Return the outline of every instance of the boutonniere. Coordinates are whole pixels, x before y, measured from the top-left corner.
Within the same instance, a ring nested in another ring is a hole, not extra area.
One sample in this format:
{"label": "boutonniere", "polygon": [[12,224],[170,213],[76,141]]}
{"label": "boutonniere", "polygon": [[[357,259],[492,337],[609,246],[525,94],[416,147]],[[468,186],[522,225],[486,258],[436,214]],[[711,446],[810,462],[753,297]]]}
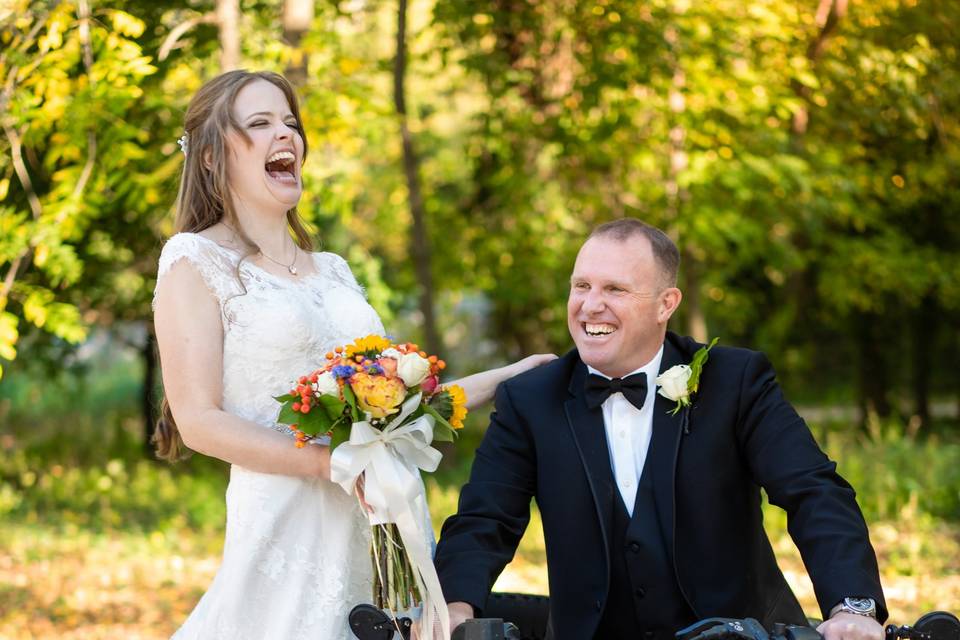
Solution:
{"label": "boutonniere", "polygon": [[[718,342],[719,338],[714,338],[708,345],[699,349],[694,355],[689,364],[675,365],[656,378],[654,383],[659,386],[658,393],[669,400],[677,402],[670,414],[674,415],[682,409],[691,406],[692,398],[699,388],[699,380],[703,367],[708,359],[709,350]],[[687,425],[685,420],[684,432],[689,433]]]}

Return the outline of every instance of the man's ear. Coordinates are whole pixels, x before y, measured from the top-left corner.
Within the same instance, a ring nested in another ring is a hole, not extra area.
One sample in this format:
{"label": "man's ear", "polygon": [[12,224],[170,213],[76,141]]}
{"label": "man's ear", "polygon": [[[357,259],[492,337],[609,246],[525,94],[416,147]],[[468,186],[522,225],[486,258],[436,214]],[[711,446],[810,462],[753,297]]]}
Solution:
{"label": "man's ear", "polygon": [[679,306],[682,299],[682,294],[681,290],[675,287],[670,287],[661,292],[658,311],[658,322],[665,325]]}

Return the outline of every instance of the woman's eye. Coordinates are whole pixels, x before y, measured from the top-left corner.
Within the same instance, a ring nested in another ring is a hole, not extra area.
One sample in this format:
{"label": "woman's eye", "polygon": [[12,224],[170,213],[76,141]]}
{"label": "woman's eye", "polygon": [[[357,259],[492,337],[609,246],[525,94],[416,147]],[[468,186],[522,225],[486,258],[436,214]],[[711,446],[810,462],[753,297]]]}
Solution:
{"label": "woman's eye", "polygon": [[250,124],[251,127],[259,127],[268,124],[266,121],[256,121]]}
{"label": "woman's eye", "polygon": [[288,127],[298,131],[302,130],[301,129],[300,125],[296,122],[289,122],[285,123]]}

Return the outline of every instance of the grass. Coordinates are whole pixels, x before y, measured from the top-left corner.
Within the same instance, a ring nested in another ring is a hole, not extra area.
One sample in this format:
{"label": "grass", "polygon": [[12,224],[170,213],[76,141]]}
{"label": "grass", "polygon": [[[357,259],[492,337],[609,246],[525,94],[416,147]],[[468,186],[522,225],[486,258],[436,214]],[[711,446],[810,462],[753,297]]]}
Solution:
{"label": "grass", "polygon": [[[38,385],[6,378],[0,393],[0,420],[6,427],[0,438],[0,639],[168,638],[191,610],[210,583],[219,565],[225,513],[223,499],[227,478],[224,464],[197,456],[176,468],[142,460],[139,421],[130,403],[131,362],[108,358],[91,364],[96,383],[46,381],[59,392],[50,400]],[[839,424],[817,426],[818,437],[857,490],[879,558],[892,621],[911,624],[921,613],[935,608],[960,611],[960,443],[947,427],[925,434],[911,425],[873,420],[865,433]],[[453,511],[482,425],[479,411],[457,449],[448,449],[441,470],[427,481],[435,528]],[[541,522],[536,511],[516,556],[495,584],[497,590],[544,593],[548,590]],[[764,518],[782,568],[809,615],[819,612],[798,554],[787,534],[784,514],[768,505]]]}
{"label": "grass", "polygon": [[[168,638],[207,588],[220,562],[221,532],[201,533],[189,527],[129,531],[121,529],[94,531],[74,525],[43,523],[28,524],[5,521],[0,525],[0,639],[151,639]],[[935,608],[960,610],[960,526],[904,513],[904,520],[872,523],[872,536],[884,570],[883,581],[893,621],[912,622],[922,613]],[[535,514],[516,557],[497,582],[497,590],[546,593],[545,555],[539,518]],[[808,613],[816,615],[817,607],[798,555],[789,538],[780,529],[776,512],[771,510],[771,529],[777,555],[788,579]],[[449,514],[456,501],[457,490],[430,483],[430,497],[436,524]]]}

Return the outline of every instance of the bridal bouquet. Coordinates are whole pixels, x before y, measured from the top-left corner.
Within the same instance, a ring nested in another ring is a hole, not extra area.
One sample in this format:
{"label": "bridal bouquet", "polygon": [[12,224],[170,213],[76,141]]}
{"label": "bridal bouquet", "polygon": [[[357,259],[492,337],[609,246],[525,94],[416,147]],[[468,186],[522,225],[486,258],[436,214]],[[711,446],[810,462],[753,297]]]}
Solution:
{"label": "bridal bouquet", "polygon": [[438,623],[449,636],[446,607],[430,554],[429,543],[431,536],[420,470],[431,472],[436,469],[442,454],[431,446],[434,440],[451,441],[466,415],[466,395],[461,387],[440,385],[438,376],[446,364],[435,356],[428,356],[414,344],[395,344],[380,336],[370,335],[327,353],[325,366],[300,378],[289,393],[275,398],[281,405],[278,421],[288,425],[295,433],[298,448],[323,435],[331,437],[331,479],[351,495],[362,476],[365,502],[373,509],[369,516],[373,529],[371,556],[374,568],[374,604],[383,610],[405,610],[423,603],[423,628],[432,628]]}

